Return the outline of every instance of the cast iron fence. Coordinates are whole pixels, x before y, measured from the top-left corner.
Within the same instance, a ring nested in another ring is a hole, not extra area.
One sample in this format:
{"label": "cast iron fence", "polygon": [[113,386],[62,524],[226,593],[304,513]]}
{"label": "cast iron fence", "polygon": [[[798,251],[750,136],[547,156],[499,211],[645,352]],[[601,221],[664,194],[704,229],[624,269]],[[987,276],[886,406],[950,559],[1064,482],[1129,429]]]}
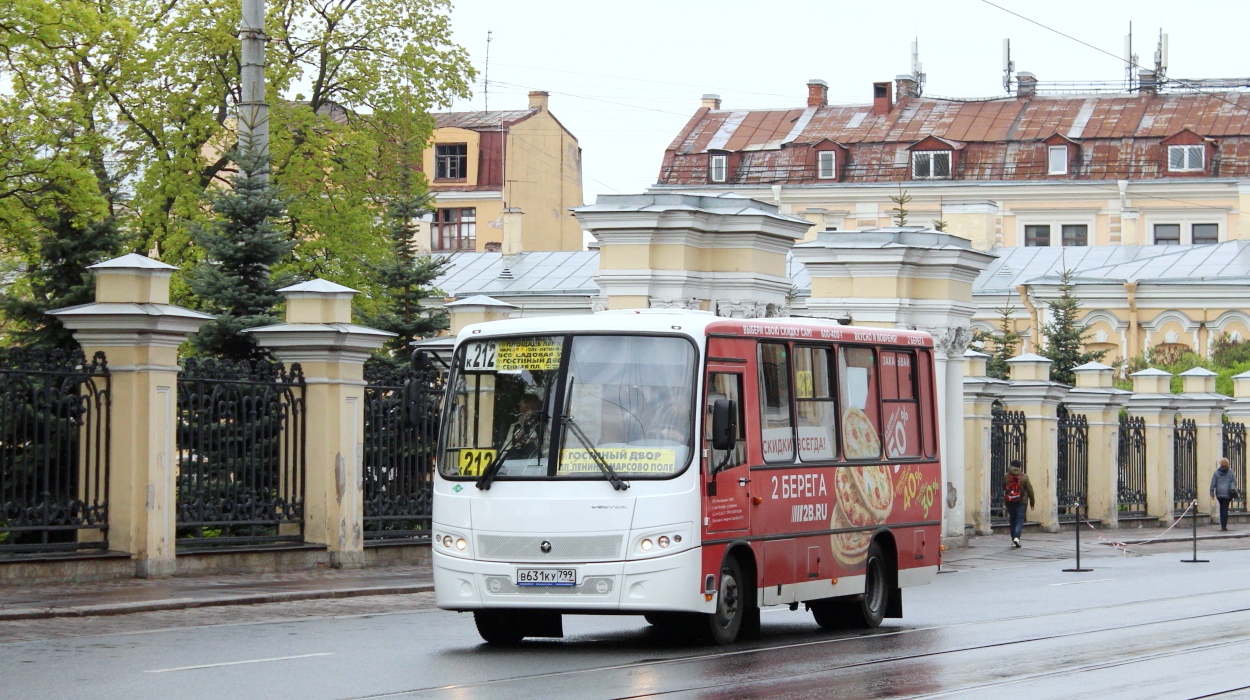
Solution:
{"label": "cast iron fence", "polygon": [[305,383],[300,365],[294,363],[288,370],[279,363],[260,362],[236,364],[213,359],[187,358],[178,382],[177,403],[177,546],[179,550],[303,542],[305,467]]}
{"label": "cast iron fence", "polygon": [[107,548],[109,451],[110,445],[110,377],[104,352],[97,352],[89,363],[82,354],[12,348],[0,351],[0,556],[44,553]]}
{"label": "cast iron fence", "polygon": [[1123,516],[1145,515],[1147,510],[1146,487],[1146,460],[1145,423],[1142,417],[1121,416],[1119,422],[1119,434],[1117,455],[1118,485],[1117,489],[1118,513]]}
{"label": "cast iron fence", "polygon": [[1177,417],[1174,424],[1173,450],[1174,454],[1173,470],[1174,484],[1174,510],[1177,514],[1188,508],[1197,496],[1197,425],[1195,420]]}
{"label": "cast iron fence", "polygon": [[1057,443],[1058,447],[1057,501],[1060,519],[1076,520],[1078,507],[1086,503],[1088,492],[1088,425],[1085,415],[1070,413],[1061,407],[1058,417]]}
{"label": "cast iron fence", "polygon": [[1023,470],[1027,472],[1026,446],[1027,448],[1025,416],[1022,411],[1008,411],[996,403],[992,409],[990,448],[990,484],[991,521],[1007,521],[1004,490],[1006,472],[1012,460],[1020,460]]}
{"label": "cast iron fence", "polygon": [[445,374],[436,368],[417,370],[410,367],[396,368],[379,363],[366,365],[363,485],[364,489],[364,532],[366,541],[428,539],[432,514],[432,471],[436,452]]}
{"label": "cast iron fence", "polygon": [[1245,512],[1247,508],[1246,481],[1246,427],[1244,423],[1230,421],[1223,424],[1223,448],[1222,455],[1228,459],[1236,477],[1237,487],[1240,492],[1240,497],[1232,500],[1230,504],[1230,510]]}

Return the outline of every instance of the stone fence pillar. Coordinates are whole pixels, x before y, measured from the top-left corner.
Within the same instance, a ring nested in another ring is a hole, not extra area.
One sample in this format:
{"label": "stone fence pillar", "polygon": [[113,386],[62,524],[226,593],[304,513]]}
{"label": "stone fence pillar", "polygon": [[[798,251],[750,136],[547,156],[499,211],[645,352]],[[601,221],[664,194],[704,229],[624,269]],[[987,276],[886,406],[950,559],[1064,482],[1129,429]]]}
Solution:
{"label": "stone fence pillar", "polygon": [[1119,413],[1128,401],[1132,392],[1113,388],[1113,368],[1097,362],[1091,362],[1073,369],[1076,376],[1076,385],[1063,400],[1070,412],[1084,415],[1088,424],[1087,467],[1088,488],[1087,495],[1087,513],[1090,518],[1101,520],[1104,527],[1113,528],[1118,527],[1118,465]]}
{"label": "stone fence pillar", "polygon": [[1039,523],[1044,531],[1057,532],[1059,528],[1057,494],[1058,469],[1057,408],[1068,392],[1067,386],[1049,380],[1051,360],[1029,352],[1009,360],[1011,380],[1003,390],[1002,402],[1005,407],[1023,412],[1026,420],[1027,447],[1026,452],[1026,470],[1035,493],[1036,505],[1027,515]]}
{"label": "stone fence pillar", "polygon": [[1223,417],[1226,407],[1233,399],[1216,392],[1216,373],[1205,368],[1197,367],[1181,373],[1183,384],[1183,392],[1178,398],[1179,404],[1178,409],[1180,417],[1194,420],[1197,428],[1197,455],[1196,488],[1200,512],[1218,513],[1218,506],[1209,496],[1209,484],[1223,450]]}
{"label": "stone fence pillar", "polygon": [[301,364],[306,382],[305,409],[306,423],[305,541],[327,546],[332,567],[357,567],[363,563],[363,523],[364,363],[371,352],[395,334],[352,324],[351,299],[358,291],[327,281],[318,279],[279,290],[287,299],[286,323],[249,330],[261,346],[271,349],[279,361]]}
{"label": "stone fence pillar", "polygon": [[1002,388],[1007,382],[986,376],[987,354],[971,350],[964,352],[966,375],[963,379],[965,491],[965,521],[979,535],[992,534],[990,518],[991,496],[990,487],[991,481],[990,464],[992,408],[994,402],[1000,398]]}
{"label": "stone fence pillar", "polygon": [[1171,373],[1154,368],[1149,368],[1132,374],[1134,396],[1130,398],[1127,408],[1129,415],[1143,418],[1145,427],[1146,465],[1147,514],[1159,518],[1161,523],[1170,522],[1173,512],[1174,490],[1174,457],[1173,453],[1174,423],[1177,410],[1177,399],[1170,391]]}
{"label": "stone fence pillar", "polygon": [[171,576],[175,571],[176,483],[175,433],[178,363],[177,347],[212,316],[168,304],[170,279],[175,267],[134,253],[91,266],[95,274],[95,303],[48,312],[69,328],[89,359],[97,350],[105,352],[111,375],[111,397],[113,416],[111,423],[108,522],[109,549],[131,553],[137,577]]}
{"label": "stone fence pillar", "polygon": [[1234,390],[1234,400],[1226,406],[1225,413],[1229,420],[1246,424],[1250,424],[1250,371],[1233,376]]}

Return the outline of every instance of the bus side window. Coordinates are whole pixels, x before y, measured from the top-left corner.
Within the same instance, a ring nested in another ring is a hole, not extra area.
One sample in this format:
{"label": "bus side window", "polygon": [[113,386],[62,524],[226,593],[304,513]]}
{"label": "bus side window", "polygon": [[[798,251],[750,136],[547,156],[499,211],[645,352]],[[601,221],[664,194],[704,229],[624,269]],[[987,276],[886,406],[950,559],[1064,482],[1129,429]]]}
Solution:
{"label": "bus side window", "polygon": [[882,350],[880,366],[882,399],[882,419],[885,453],[888,458],[919,456],[921,451],[920,436],[920,409],[916,387],[916,354],[910,351]]}
{"label": "bus side window", "polygon": [[836,459],[837,455],[837,417],[832,375],[832,354],[830,348],[799,346],[794,349],[796,411],[799,455],[802,461],[811,462]]}
{"label": "bus side window", "polygon": [[881,454],[877,365],[874,349],[842,346],[839,350],[839,369],[838,382],[840,395],[842,446],[845,457],[850,460],[867,459],[878,459]]}
{"label": "bus side window", "polygon": [[744,432],[745,428],[742,383],[742,373],[710,373],[709,378],[705,422],[709,452],[711,456],[710,464],[718,466],[725,456],[725,453],[710,449],[711,436],[710,429],[712,422],[712,406],[717,399],[727,399],[733,401],[737,407],[738,413],[736,443],[733,456],[726,467],[728,468],[746,463]]}
{"label": "bus side window", "polygon": [[935,408],[932,388],[933,384],[932,355],[930,350],[919,350],[918,357],[918,365],[916,374],[919,384],[919,394],[921,402],[922,424],[924,447],[924,455],[929,458],[936,456],[937,448],[935,434],[935,429],[937,412]]}
{"label": "bus side window", "polygon": [[763,458],[767,462],[794,461],[794,450],[793,418],[791,411],[790,368],[787,345],[780,343],[761,343],[759,349],[761,420]]}

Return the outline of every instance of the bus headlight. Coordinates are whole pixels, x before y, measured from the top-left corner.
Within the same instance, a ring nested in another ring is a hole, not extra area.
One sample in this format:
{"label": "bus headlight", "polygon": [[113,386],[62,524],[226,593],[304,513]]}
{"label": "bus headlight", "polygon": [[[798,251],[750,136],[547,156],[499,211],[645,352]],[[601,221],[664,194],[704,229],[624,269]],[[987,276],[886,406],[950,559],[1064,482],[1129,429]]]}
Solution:
{"label": "bus headlight", "polygon": [[670,544],[670,540],[668,536],[662,536],[658,538],[657,543],[661,549],[668,548]]}
{"label": "bus headlight", "polygon": [[694,523],[682,523],[673,525],[648,528],[633,532],[630,538],[633,544],[629,550],[628,559],[638,559],[670,555],[689,548],[692,542],[697,542],[691,539],[693,532]]}
{"label": "bus headlight", "polygon": [[645,552],[651,550],[653,545],[652,541],[649,539],[643,539],[640,544],[640,548]]}
{"label": "bus headlight", "polygon": [[444,535],[442,542],[445,548],[450,548],[453,541],[451,535]]}
{"label": "bus headlight", "polygon": [[455,548],[462,551],[466,549],[467,543],[465,539],[461,538],[457,538],[455,542]]}

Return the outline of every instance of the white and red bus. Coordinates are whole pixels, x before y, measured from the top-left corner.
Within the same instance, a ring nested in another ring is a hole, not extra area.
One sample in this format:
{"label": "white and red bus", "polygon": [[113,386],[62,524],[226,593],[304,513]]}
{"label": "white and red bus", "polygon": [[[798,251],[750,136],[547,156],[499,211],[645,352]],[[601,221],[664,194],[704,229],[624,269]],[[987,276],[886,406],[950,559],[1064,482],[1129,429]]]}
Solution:
{"label": "white and red bus", "polygon": [[902,613],[901,588],[930,582],[940,562],[940,471],[932,339],[926,333],[853,327],[809,319],[729,319],[694,311],[645,310],[501,321],[469,326],[458,335],[449,381],[434,489],[433,564],[437,603],[444,609],[473,612],[479,632],[490,643],[514,643],[525,637],[562,636],[561,614],[641,614],[654,624],[697,629],[719,644],[758,632],[761,606],[806,604],[820,626],[875,626]]}

